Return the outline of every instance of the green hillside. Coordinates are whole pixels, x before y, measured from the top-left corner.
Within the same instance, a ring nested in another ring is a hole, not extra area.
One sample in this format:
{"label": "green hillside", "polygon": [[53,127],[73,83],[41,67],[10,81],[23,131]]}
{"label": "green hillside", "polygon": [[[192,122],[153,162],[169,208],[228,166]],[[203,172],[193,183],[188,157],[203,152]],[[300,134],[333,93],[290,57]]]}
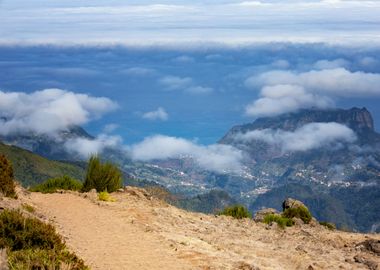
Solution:
{"label": "green hillside", "polygon": [[52,161],[35,154],[31,152],[14,146],[10,146],[0,143],[0,153],[4,154],[8,159],[12,162],[16,179],[25,187],[31,186],[35,184],[40,183],[45,180],[54,177],[65,175],[81,180],[82,178],[83,180],[84,170],[82,167],[73,164],[62,162],[56,161]]}

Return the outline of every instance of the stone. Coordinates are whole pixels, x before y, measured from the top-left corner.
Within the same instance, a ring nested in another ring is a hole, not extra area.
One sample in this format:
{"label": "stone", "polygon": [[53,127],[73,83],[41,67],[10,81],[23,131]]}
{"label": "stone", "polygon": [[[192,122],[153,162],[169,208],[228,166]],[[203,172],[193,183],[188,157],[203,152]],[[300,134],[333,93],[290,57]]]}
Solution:
{"label": "stone", "polygon": [[258,222],[262,222],[264,221],[264,217],[267,215],[272,214],[278,214],[278,211],[276,209],[270,208],[264,208],[266,209],[262,209],[256,212],[254,217],[254,221]]}
{"label": "stone", "polygon": [[284,212],[287,209],[293,208],[306,207],[304,208],[308,209],[301,201],[291,198],[287,198],[283,203],[282,205],[283,209]]}
{"label": "stone", "polygon": [[370,239],[367,240],[356,245],[356,249],[358,249],[364,251],[368,251],[373,253],[379,256],[380,256],[380,240]]}
{"label": "stone", "polygon": [[356,255],[354,258],[354,260],[356,263],[360,263],[365,265],[371,270],[377,270],[379,269],[379,265],[375,262],[365,257],[360,255]]}

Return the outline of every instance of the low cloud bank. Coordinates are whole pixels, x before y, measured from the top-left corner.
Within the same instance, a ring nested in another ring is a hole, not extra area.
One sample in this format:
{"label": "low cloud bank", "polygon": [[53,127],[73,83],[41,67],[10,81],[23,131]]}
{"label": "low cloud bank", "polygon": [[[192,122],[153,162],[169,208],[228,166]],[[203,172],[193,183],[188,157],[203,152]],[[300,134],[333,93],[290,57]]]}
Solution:
{"label": "low cloud bank", "polygon": [[54,135],[56,132],[67,129],[71,126],[84,124],[92,120],[100,117],[106,113],[115,110],[118,106],[116,103],[105,97],[95,97],[85,94],[81,94],[59,89],[45,89],[47,90],[37,91],[29,94],[20,92],[6,92],[0,91],[0,134],[4,135],[33,132],[40,134],[47,134]]}
{"label": "low cloud bank", "polygon": [[107,148],[115,148],[120,149],[120,146],[122,146],[122,138],[119,136],[113,136],[102,134],[93,139],[81,138],[76,138],[67,140],[64,144],[66,150],[72,153],[77,154],[83,158],[87,158],[91,155],[103,152]]}
{"label": "low cloud bank", "polygon": [[231,146],[223,145],[217,145],[217,144],[206,146],[200,145],[185,139],[160,135],[154,135],[156,136],[149,137],[131,147],[131,154],[133,159],[144,161],[184,157],[186,156],[192,158],[197,162],[199,166],[205,169],[217,172],[238,171],[241,169],[241,163],[243,159],[243,153],[239,150]]}
{"label": "low cloud bank", "polygon": [[328,123],[309,123],[297,129],[293,132],[289,131],[268,129],[258,130],[251,131],[243,134],[241,133],[234,138],[239,141],[243,141],[247,142],[255,140],[259,140],[278,147],[284,152],[289,152],[306,151],[316,149],[327,146],[336,146],[342,143],[351,143],[355,142],[357,138],[353,130],[344,125],[334,122]]}
{"label": "low cloud bank", "polygon": [[330,98],[306,92],[303,87],[296,85],[284,85],[267,86],[263,87],[260,94],[261,97],[250,104],[246,106],[246,114],[250,116],[273,116],[295,111],[300,109],[313,107],[325,109],[334,106],[334,102]]}
{"label": "low cloud bank", "polygon": [[245,81],[245,85],[249,88],[261,88],[260,98],[246,107],[246,114],[253,117],[272,116],[311,107],[326,108],[334,106],[333,99],[338,98],[361,97],[380,97],[380,91],[378,85],[380,85],[380,74],[374,73],[367,73],[359,71],[353,72],[341,67],[338,67],[346,64],[344,60],[339,59],[334,61],[320,61],[315,64],[317,68],[325,68],[321,70],[314,70],[299,73],[291,71],[284,71],[280,70],[265,72],[257,76],[252,76]]}

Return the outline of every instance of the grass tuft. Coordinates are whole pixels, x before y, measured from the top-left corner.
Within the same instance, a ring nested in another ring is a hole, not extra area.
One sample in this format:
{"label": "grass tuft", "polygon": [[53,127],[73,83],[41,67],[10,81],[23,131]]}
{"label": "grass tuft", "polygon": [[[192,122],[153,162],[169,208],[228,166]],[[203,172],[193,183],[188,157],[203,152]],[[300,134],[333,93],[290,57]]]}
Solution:
{"label": "grass tuft", "polygon": [[102,191],[104,192],[100,192],[98,195],[98,199],[101,201],[111,202],[115,202],[117,200],[111,196],[107,191]]}

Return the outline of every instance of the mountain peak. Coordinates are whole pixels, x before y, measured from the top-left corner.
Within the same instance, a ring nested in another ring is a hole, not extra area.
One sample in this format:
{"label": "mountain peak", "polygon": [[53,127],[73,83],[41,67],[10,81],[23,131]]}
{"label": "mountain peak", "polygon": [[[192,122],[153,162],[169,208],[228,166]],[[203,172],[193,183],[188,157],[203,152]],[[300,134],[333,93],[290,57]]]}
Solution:
{"label": "mountain peak", "polygon": [[374,122],[371,114],[365,107],[361,108],[354,107],[350,109],[330,109],[324,110],[315,108],[305,109],[295,112],[285,114],[274,117],[265,117],[256,119],[254,122],[233,127],[222,140],[223,141],[229,134],[234,133],[241,132],[243,133],[251,130],[260,129],[279,129],[287,131],[293,131],[301,127],[306,124],[314,122],[324,123],[331,122],[335,122],[346,125],[357,133],[362,134],[370,132],[371,133],[375,132],[374,127]]}

